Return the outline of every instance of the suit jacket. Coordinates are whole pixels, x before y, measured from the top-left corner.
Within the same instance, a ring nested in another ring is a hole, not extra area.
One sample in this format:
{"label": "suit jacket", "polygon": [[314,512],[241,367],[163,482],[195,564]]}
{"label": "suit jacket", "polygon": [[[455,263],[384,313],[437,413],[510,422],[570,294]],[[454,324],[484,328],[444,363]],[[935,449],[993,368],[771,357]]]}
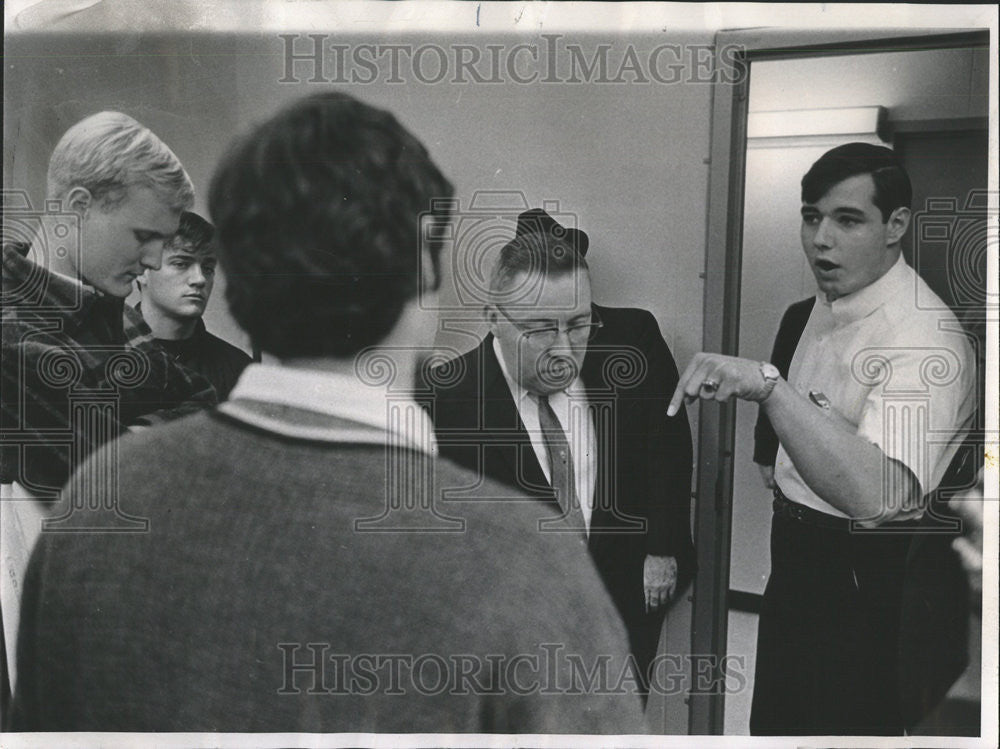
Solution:
{"label": "suit jacket", "polygon": [[[590,344],[580,373],[594,419],[598,450],[598,464],[588,549],[626,623],[642,614],[644,606],[642,567],[647,554],[677,557],[680,590],[693,576],[694,551],[690,530],[692,455],[690,428],[683,408],[671,419],[665,413],[679,378],[677,368],[652,314],[644,310],[593,306],[604,324]],[[560,509],[536,456],[494,352],[491,334],[477,347],[432,374],[432,413],[441,455],[485,477],[490,477],[544,502],[554,514]]]}

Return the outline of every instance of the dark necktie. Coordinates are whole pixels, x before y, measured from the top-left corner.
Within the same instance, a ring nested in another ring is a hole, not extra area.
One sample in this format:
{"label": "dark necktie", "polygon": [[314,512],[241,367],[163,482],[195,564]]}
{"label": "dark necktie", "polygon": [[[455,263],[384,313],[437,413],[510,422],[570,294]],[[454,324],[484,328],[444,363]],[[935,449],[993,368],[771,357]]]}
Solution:
{"label": "dark necktie", "polygon": [[539,412],[539,421],[550,468],[550,482],[562,510],[565,529],[577,531],[586,535],[586,525],[577,496],[572,456],[567,438],[545,394],[537,397]]}

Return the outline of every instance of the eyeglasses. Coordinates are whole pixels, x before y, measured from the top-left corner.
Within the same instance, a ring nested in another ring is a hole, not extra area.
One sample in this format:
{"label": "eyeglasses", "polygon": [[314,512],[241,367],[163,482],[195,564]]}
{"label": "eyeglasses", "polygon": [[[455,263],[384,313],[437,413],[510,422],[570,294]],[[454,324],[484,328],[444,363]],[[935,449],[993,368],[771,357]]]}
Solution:
{"label": "eyeglasses", "polygon": [[599,329],[603,327],[603,323],[594,311],[592,311],[591,322],[575,325],[562,329],[557,325],[541,325],[537,327],[527,328],[510,317],[501,306],[496,305],[496,309],[519,331],[526,341],[541,346],[548,346],[556,341],[560,332],[565,332],[571,342],[578,343],[591,340]]}

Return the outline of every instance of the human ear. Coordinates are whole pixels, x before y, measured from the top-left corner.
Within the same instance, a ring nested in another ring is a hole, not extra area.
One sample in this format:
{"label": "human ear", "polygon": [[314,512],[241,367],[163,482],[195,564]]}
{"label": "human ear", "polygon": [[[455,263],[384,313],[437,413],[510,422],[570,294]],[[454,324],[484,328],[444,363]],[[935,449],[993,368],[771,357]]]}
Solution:
{"label": "human ear", "polygon": [[899,242],[907,231],[911,218],[911,212],[909,208],[900,206],[893,210],[886,224],[887,228],[887,244],[891,245]]}
{"label": "human ear", "polygon": [[78,186],[71,188],[64,199],[64,205],[66,209],[82,216],[86,214],[94,203],[93,197],[90,191],[83,187]]}

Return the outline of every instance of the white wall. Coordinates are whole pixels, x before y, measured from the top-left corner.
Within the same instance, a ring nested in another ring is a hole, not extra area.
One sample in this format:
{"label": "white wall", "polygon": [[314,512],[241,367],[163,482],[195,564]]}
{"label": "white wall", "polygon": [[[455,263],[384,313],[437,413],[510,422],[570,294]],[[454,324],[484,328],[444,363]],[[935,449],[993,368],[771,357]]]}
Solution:
{"label": "white wall", "polygon": [[888,108],[890,119],[898,121],[966,117],[986,117],[988,113],[988,93],[989,55],[986,49],[964,48],[874,53],[861,55],[822,56],[809,59],[766,61],[753,64],[751,74],[751,111],[780,111],[845,107],[884,106]]}
{"label": "white wall", "polygon": [[[520,191],[532,207],[553,200],[590,235],[590,261],[596,301],[610,305],[645,307],[653,311],[681,369],[701,347],[702,301],[711,86],[697,83],[657,84],[572,83],[558,84],[426,85],[413,80],[398,84],[379,82],[345,88],[368,103],[389,109],[422,140],[453,183],[464,207],[478,191]],[[198,193],[197,209],[203,212],[211,171],[232,137],[251,123],[267,117],[292,98],[330,88],[330,84],[283,83],[283,45],[275,36],[162,35],[9,35],[5,52],[4,187],[26,189],[37,206],[42,204],[47,157],[63,131],[84,116],[109,107],[127,112],[152,128],[175,150],[193,177]],[[631,43],[641,58],[661,43],[709,45],[712,32],[649,33],[631,38],[571,36],[590,56],[598,43],[613,43],[612,58]],[[687,709],[682,694],[651,702],[650,715],[658,730],[687,733]],[[226,312],[222,277],[205,316],[214,333],[247,347],[247,340]],[[690,605],[683,600],[668,623],[662,651],[680,654],[689,652]],[[540,41],[536,35],[471,35],[433,38],[440,43],[505,44]],[[471,337],[441,335],[441,342],[464,350],[476,343]],[[337,37],[343,43],[385,41],[370,34]],[[496,239],[500,243],[513,234],[514,212]],[[390,41],[424,43],[430,38],[393,35]],[[478,306],[463,313],[448,313],[475,317]]]}
{"label": "white wall", "polygon": [[[422,139],[454,184],[464,207],[481,190],[520,190],[532,206],[554,200],[589,233],[595,297],[605,304],[642,306],[653,310],[677,358],[685,363],[701,343],[701,297],[710,85],[544,84],[466,85],[380,82],[351,86],[346,90],[372,104],[389,108]],[[283,72],[283,46],[277,38],[192,36],[171,37],[33,35],[7,37],[4,188],[25,188],[37,204],[44,196],[44,172],[48,154],[63,131],[81,117],[104,108],[122,109],[150,126],[177,152],[193,177],[199,194],[198,207],[202,211],[210,173],[230,138],[249,123],[266,117],[289,99],[329,87],[325,84],[278,84]],[[206,315],[211,326],[224,336],[244,342],[222,305],[223,281]],[[710,33],[651,35],[628,40],[642,52],[664,42],[710,44]],[[485,45],[538,39],[507,36],[495,38],[441,39]],[[627,40],[612,40],[621,50]],[[597,44],[584,36],[582,44]]]}

